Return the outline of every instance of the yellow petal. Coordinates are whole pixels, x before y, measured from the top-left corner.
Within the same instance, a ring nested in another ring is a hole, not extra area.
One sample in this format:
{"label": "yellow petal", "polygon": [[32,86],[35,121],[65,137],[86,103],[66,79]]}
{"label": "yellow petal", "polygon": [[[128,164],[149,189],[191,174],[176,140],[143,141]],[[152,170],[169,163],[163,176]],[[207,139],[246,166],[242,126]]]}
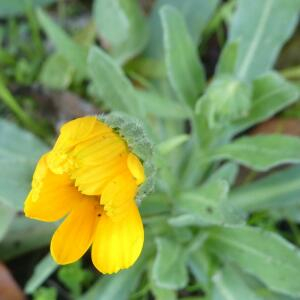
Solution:
{"label": "yellow petal", "polygon": [[88,163],[79,167],[73,171],[71,175],[75,182],[76,187],[84,194],[89,195],[98,195],[102,194],[103,188],[115,177],[126,170],[126,160],[127,154],[121,154],[114,157],[107,161],[99,161],[99,164],[92,166]]}
{"label": "yellow petal", "polygon": [[55,261],[59,264],[66,264],[74,262],[84,255],[90,246],[93,240],[96,227],[101,214],[101,210],[97,200],[93,197],[82,196],[82,198],[73,209],[64,221],[55,232],[52,238],[50,247],[51,253]]}
{"label": "yellow petal", "polygon": [[[112,129],[110,128],[104,123],[98,120],[96,116],[87,116],[75,119],[64,124],[61,128],[60,133],[60,137],[63,139],[67,139],[69,143],[77,143],[86,140],[99,134],[107,133],[108,132],[112,132]],[[58,144],[60,143],[55,143]]]}
{"label": "yellow petal", "polygon": [[74,150],[74,155],[78,161],[78,165],[81,166],[91,165],[92,166],[101,164],[111,160],[126,152],[128,152],[127,147],[124,141],[119,136],[114,133],[109,133],[102,135],[80,144]]}
{"label": "yellow petal", "polygon": [[126,218],[119,222],[114,222],[105,214],[101,217],[98,223],[94,241],[92,247],[92,260],[94,265],[100,272],[109,274],[117,272],[122,269],[128,268],[134,264],[141,252],[144,240],[144,231],[142,221],[136,205],[133,200],[127,209],[127,214]]}
{"label": "yellow petal", "polygon": [[136,182],[132,176],[130,172],[126,171],[111,180],[104,189],[101,197],[100,204],[104,206],[104,209],[107,216],[111,217],[113,221],[119,221],[126,217],[128,213],[128,207],[134,200],[137,190],[137,186]]}
{"label": "yellow petal", "polygon": [[76,163],[72,157],[71,152],[75,146],[90,139],[96,138],[104,134],[112,133],[112,129],[102,122],[98,120],[95,116],[88,116],[86,117],[78,118],[63,125],[61,129],[60,134],[55,144],[53,149],[49,155],[47,161],[50,168],[54,173],[58,174],[62,174],[67,172],[75,167]]}
{"label": "yellow petal", "polygon": [[132,175],[136,180],[138,185],[142,184],[145,180],[145,175],[143,166],[141,162],[138,158],[138,157],[133,154],[134,153],[130,153],[128,154],[127,163],[128,169],[129,169]]}
{"label": "yellow petal", "polygon": [[27,198],[24,205],[24,212],[27,217],[43,221],[53,222],[65,216],[79,200],[81,196],[70,180],[67,175],[57,175],[51,172],[46,163],[47,155],[46,153],[39,161],[33,176],[32,189]]}

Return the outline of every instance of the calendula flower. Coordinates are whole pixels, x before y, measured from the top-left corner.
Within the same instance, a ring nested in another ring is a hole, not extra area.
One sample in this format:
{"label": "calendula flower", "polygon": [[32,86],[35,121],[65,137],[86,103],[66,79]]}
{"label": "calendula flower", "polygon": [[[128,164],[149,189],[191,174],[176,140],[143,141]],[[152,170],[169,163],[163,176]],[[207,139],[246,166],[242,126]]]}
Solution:
{"label": "calendula flower", "polygon": [[142,221],[135,200],[138,188],[145,180],[144,168],[138,157],[132,153],[123,137],[109,126],[95,117],[89,116],[70,121],[63,126],[59,136],[52,150],[41,157],[33,176],[32,188],[25,202],[24,212],[27,217],[47,222],[53,222],[65,218],[52,237],[50,249],[54,260],[59,264],[68,264],[77,260],[91,247],[92,260],[95,267],[103,273],[113,273],[131,266],[138,258],[142,250],[144,239],[144,231]]}

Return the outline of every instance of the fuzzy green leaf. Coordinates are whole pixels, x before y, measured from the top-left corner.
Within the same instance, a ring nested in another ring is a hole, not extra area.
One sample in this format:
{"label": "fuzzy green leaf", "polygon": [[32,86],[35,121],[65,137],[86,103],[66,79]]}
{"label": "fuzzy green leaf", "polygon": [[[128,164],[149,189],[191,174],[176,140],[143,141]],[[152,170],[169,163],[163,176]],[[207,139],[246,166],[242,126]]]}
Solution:
{"label": "fuzzy green leaf", "polygon": [[1,244],[0,251],[0,259],[4,260],[8,260],[33,250],[38,249],[49,244],[53,232],[56,228],[57,224],[47,224],[32,220],[30,221],[24,217],[16,217],[14,220]]}
{"label": "fuzzy green leaf", "polygon": [[67,89],[71,82],[74,73],[74,69],[67,59],[59,53],[55,53],[50,56],[47,59],[44,63],[41,71],[39,80],[43,86],[47,87],[51,89],[60,90]]}
{"label": "fuzzy green leaf", "polygon": [[6,175],[0,177],[0,201],[16,209],[23,210],[23,203],[30,188],[33,170],[37,161],[43,153],[45,153],[48,149],[41,141],[30,133],[24,130],[19,128],[14,124],[0,118],[0,164],[1,172]]}
{"label": "fuzzy green leaf", "polygon": [[234,74],[235,69],[237,61],[238,49],[238,42],[230,42],[224,47],[218,62],[216,71],[217,75],[230,75]]}
{"label": "fuzzy green leaf", "polygon": [[11,225],[16,214],[16,210],[11,206],[0,200],[0,242],[4,237],[8,230],[10,225]]}
{"label": "fuzzy green leaf", "polygon": [[195,251],[189,256],[188,265],[191,272],[197,281],[205,286],[205,287],[210,285],[211,283],[211,272],[212,268],[211,264],[212,260],[209,256],[209,252],[208,254],[207,251],[203,251],[203,249],[198,249],[198,251]]}
{"label": "fuzzy green leaf", "polygon": [[300,251],[293,245],[275,233],[267,232],[257,228],[247,227],[219,227],[211,230],[207,245],[211,251],[218,255],[223,260],[235,263],[244,270],[257,277],[268,286],[271,290],[284,293],[293,296],[300,296],[300,287],[299,283],[300,269]]}
{"label": "fuzzy green leaf", "polygon": [[44,12],[40,8],[37,11],[38,18],[41,25],[51,40],[58,52],[69,62],[71,66],[73,66],[80,75],[84,77],[87,73],[87,50],[78,44],[65,32]]}
{"label": "fuzzy green leaf", "polygon": [[52,287],[41,287],[35,292],[33,296],[33,300],[57,300],[57,295],[58,293],[56,288]]}
{"label": "fuzzy green leaf", "polygon": [[250,86],[241,81],[237,80],[230,76],[218,76],[208,88],[206,92],[198,101],[196,107],[196,112],[200,114],[199,119],[206,119],[209,128],[218,128],[223,127],[235,120],[240,119],[248,114],[248,112],[251,106],[251,90]]}
{"label": "fuzzy green leaf", "polygon": [[174,241],[166,238],[157,238],[156,242],[157,244],[157,254],[153,266],[152,273],[152,277],[154,281],[159,287],[169,289],[176,289],[183,288],[187,283],[188,279],[188,275],[187,270],[185,264],[185,259],[184,250],[181,245]]}
{"label": "fuzzy green leaf", "polygon": [[171,84],[178,97],[183,103],[187,103],[193,109],[197,99],[204,87],[205,80],[204,71],[198,57],[197,50],[189,34],[183,17],[178,10],[170,6],[164,6],[161,10],[161,18],[164,34],[164,48],[168,77]]}
{"label": "fuzzy green leaf", "polygon": [[228,184],[224,181],[218,180],[208,184],[206,187],[182,193],[178,198],[178,200],[176,203],[176,209],[179,215],[170,219],[170,223],[175,226],[192,225],[198,224],[199,225],[216,224],[224,222],[224,217],[220,208],[220,203],[227,198],[228,188]]}
{"label": "fuzzy green leaf", "polygon": [[35,292],[37,288],[39,288],[48,277],[57,269],[58,266],[53,260],[49,253],[47,256],[46,256],[40,261],[38,263],[35,267],[33,275],[30,278],[27,282],[25,286],[25,292],[29,294],[31,294]]}
{"label": "fuzzy green leaf", "polygon": [[83,286],[89,283],[93,280],[93,274],[90,270],[85,270],[81,265],[81,261],[77,261],[69,265],[63,266],[59,269],[57,275],[59,279],[70,291],[72,296],[76,299],[81,295]]}
{"label": "fuzzy green leaf", "polygon": [[134,266],[127,270],[122,271],[114,275],[107,275],[102,277],[84,294],[77,300],[106,300],[110,299],[127,300],[129,299],[131,294],[137,287],[145,265],[145,258],[141,256]]}
{"label": "fuzzy green leaf", "polygon": [[235,72],[238,78],[243,79],[251,80],[271,69],[276,60],[278,54],[281,48],[293,32],[297,24],[299,11],[300,6],[298,0],[267,0],[263,1],[259,0],[238,0],[238,7],[229,30],[229,41],[237,41],[239,45],[237,63]]}
{"label": "fuzzy green leaf", "polygon": [[238,139],[211,152],[210,156],[212,160],[219,160],[228,159],[236,162],[258,171],[264,171],[282,164],[291,163],[300,163],[300,138],[291,136],[275,134],[269,135],[259,135],[251,137],[243,137]]}
{"label": "fuzzy green leaf", "polygon": [[94,4],[94,16],[98,31],[99,31],[102,37],[108,45],[108,50],[119,63],[122,63],[138,54],[146,45],[148,38],[148,29],[147,24],[137,1],[129,1],[119,0],[115,1],[107,0],[96,0]]}
{"label": "fuzzy green leaf", "polygon": [[229,199],[235,205],[249,212],[252,212],[258,210],[279,210],[283,218],[287,209],[291,209],[300,208],[300,200],[299,196],[300,192],[300,166],[295,167],[292,167],[286,170],[282,170],[249,184],[245,185],[233,190]]}
{"label": "fuzzy green leaf", "polygon": [[159,151],[162,155],[165,155],[171,152],[177,148],[178,147],[187,142],[190,138],[190,136],[186,134],[181,134],[183,135],[179,135],[165,141],[161,143],[157,146]]}
{"label": "fuzzy green leaf", "polygon": [[138,116],[141,113],[142,109],[131,84],[124,74],[121,68],[116,64],[114,60],[105,53],[99,48],[95,46],[91,48],[88,58],[88,69],[97,93],[101,98],[108,105],[110,109],[119,111],[128,112]]}
{"label": "fuzzy green leaf", "polygon": [[24,0],[12,0],[8,1],[4,0],[0,0],[0,16],[3,17],[9,17],[26,13],[31,5],[34,7],[48,5],[56,1],[57,0],[30,0],[32,1]]}
{"label": "fuzzy green leaf", "polygon": [[299,98],[300,92],[299,88],[292,84],[287,81],[283,78],[277,73],[272,72],[255,80],[253,84],[252,105],[248,115],[245,117],[232,123],[231,127],[229,130],[231,133],[233,135],[245,130],[257,123],[261,122],[268,119],[286,107],[296,102]]}
{"label": "fuzzy green leaf", "polygon": [[181,12],[187,25],[189,33],[194,41],[195,45],[198,45],[201,40],[201,36],[206,26],[218,4],[220,0],[208,0],[210,1],[202,0],[158,0],[154,2],[154,6],[151,12],[150,21],[150,41],[147,49],[147,53],[152,57],[161,58],[161,55],[163,47],[163,41],[162,25],[160,21],[159,13],[162,7],[166,5],[172,6]]}
{"label": "fuzzy green leaf", "polygon": [[188,118],[188,113],[184,106],[166,97],[164,97],[160,94],[154,92],[141,90],[134,90],[145,111],[148,115],[159,118],[169,119],[182,120]]}
{"label": "fuzzy green leaf", "polygon": [[154,296],[156,300],[175,300],[177,299],[176,295],[176,291],[171,289],[167,289],[159,287],[153,282],[151,284],[151,292]]}
{"label": "fuzzy green leaf", "polygon": [[239,169],[238,165],[235,163],[233,163],[229,162],[229,163],[224,164],[219,168],[208,178],[207,182],[210,182],[219,180],[223,180],[227,181],[229,185],[233,185],[238,175]]}
{"label": "fuzzy green leaf", "polygon": [[235,268],[228,266],[227,265],[224,269],[216,273],[213,277],[214,288],[213,289],[213,300],[261,300],[266,299],[261,297],[260,297],[258,293],[251,289],[243,279],[244,279],[240,271]]}
{"label": "fuzzy green leaf", "polygon": [[226,200],[229,187],[228,183],[224,180],[215,180],[208,183],[200,188],[184,192],[178,196],[175,208],[176,214],[177,215],[169,219],[169,223],[175,226],[184,226],[191,225],[204,226],[216,224],[233,223],[238,223],[243,221],[243,217],[240,212],[234,209]]}

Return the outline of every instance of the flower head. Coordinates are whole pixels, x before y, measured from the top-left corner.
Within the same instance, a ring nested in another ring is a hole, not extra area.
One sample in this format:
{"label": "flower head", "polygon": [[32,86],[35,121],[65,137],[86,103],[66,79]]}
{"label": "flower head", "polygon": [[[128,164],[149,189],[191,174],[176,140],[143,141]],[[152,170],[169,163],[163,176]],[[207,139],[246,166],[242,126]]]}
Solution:
{"label": "flower head", "polygon": [[59,264],[67,264],[78,260],[91,246],[92,260],[96,268],[103,273],[113,273],[129,267],[137,260],[143,247],[144,235],[143,224],[135,200],[138,188],[145,180],[144,168],[139,158],[132,153],[125,140],[114,130],[109,126],[95,117],[89,116],[70,121],[63,126],[59,136],[52,150],[41,157],[33,176],[32,188],[25,202],[24,212],[27,217],[47,222],[53,222],[65,218],[52,237],[50,249],[54,260]]}

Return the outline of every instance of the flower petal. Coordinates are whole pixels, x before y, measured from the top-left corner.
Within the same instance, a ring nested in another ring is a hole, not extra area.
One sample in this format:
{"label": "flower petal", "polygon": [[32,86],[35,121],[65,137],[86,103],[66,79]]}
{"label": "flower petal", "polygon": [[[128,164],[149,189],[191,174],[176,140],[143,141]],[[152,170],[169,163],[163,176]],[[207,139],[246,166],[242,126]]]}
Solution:
{"label": "flower petal", "polygon": [[[99,164],[92,166],[89,165],[89,163],[85,163],[85,165],[78,168],[72,172],[71,176],[75,181],[75,185],[83,194],[90,195],[98,195],[102,194],[103,190],[108,183],[110,181],[119,174],[126,170],[126,160],[127,154],[121,154],[114,157],[110,160],[102,162],[98,160]],[[96,157],[94,161],[97,161]]]}
{"label": "flower petal", "polygon": [[[103,133],[112,132],[112,129],[102,122],[98,120],[96,116],[86,116],[79,118],[75,119],[64,124],[61,128],[60,132],[60,136],[62,139],[66,139],[68,143],[76,143],[84,141]],[[60,143],[57,141],[56,146]]]}
{"label": "flower petal", "polygon": [[100,136],[104,134],[112,133],[112,129],[102,122],[97,119],[96,116],[88,116],[73,120],[63,125],[61,129],[60,134],[47,160],[49,166],[52,171],[57,174],[62,174],[67,172],[76,166],[72,156],[70,153],[74,148],[78,144]]}
{"label": "flower petal", "polygon": [[92,260],[94,265],[100,272],[109,274],[117,272],[122,269],[129,268],[136,261],[140,254],[143,246],[144,238],[144,231],[142,221],[137,207],[134,201],[132,201],[127,209],[127,217],[119,222],[115,222],[105,214],[103,214],[98,223],[94,241],[92,247]]}
{"label": "flower petal", "polygon": [[92,197],[82,196],[82,200],[78,202],[76,206],[59,227],[54,234],[52,238],[50,247],[51,253],[55,261],[59,264],[66,264],[71,263],[79,259],[88,249],[92,243],[96,227],[101,214],[101,208],[96,198]]}
{"label": "flower petal", "polygon": [[145,177],[144,168],[141,162],[138,157],[133,154],[134,153],[129,153],[127,160],[127,165],[132,175],[136,180],[138,185],[142,184],[145,180]]}
{"label": "flower petal", "polygon": [[79,167],[88,165],[91,166],[102,164],[112,160],[116,158],[123,153],[128,152],[127,147],[125,143],[121,138],[121,137],[114,133],[106,133],[108,134],[103,134],[78,145],[74,151],[74,155],[78,161]]}
{"label": "flower petal", "polygon": [[39,161],[33,176],[32,189],[25,201],[24,210],[26,217],[48,222],[53,222],[65,216],[79,200],[81,196],[70,180],[67,175],[57,175],[51,172],[47,165],[46,160],[48,154],[45,154]]}
{"label": "flower petal", "polygon": [[132,176],[130,172],[125,171],[111,180],[104,189],[101,197],[100,204],[104,206],[105,214],[110,217],[114,221],[119,221],[127,216],[128,212],[127,209],[129,205],[133,202],[137,191],[137,184],[135,180]]}

